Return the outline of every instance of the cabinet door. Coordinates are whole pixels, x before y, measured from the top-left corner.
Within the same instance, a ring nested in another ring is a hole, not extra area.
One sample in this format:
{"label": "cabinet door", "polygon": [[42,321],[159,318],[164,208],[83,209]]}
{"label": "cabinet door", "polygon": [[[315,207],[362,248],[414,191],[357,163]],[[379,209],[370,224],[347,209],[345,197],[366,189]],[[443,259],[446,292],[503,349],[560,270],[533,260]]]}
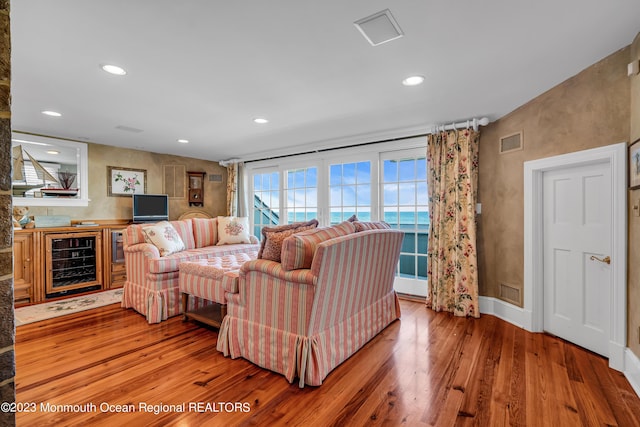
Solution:
{"label": "cabinet door", "polygon": [[31,234],[15,234],[14,239],[14,270],[13,274],[14,282],[14,300],[16,305],[27,304],[33,302],[33,279],[34,275],[33,268],[33,239]]}
{"label": "cabinet door", "polygon": [[111,229],[105,229],[105,233],[103,237],[105,241],[104,250],[104,268],[105,286],[111,289],[116,288],[121,288],[126,280],[126,275],[124,258],[122,234],[125,230],[121,228],[113,228]]}

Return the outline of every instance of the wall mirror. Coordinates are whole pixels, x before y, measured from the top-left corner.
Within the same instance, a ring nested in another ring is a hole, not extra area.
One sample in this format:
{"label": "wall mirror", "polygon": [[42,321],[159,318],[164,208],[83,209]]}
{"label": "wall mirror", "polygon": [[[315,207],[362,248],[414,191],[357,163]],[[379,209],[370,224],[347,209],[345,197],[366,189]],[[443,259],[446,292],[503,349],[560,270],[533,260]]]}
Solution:
{"label": "wall mirror", "polygon": [[88,151],[86,143],[34,135],[17,131],[12,131],[12,180],[13,202],[14,206],[88,206]]}

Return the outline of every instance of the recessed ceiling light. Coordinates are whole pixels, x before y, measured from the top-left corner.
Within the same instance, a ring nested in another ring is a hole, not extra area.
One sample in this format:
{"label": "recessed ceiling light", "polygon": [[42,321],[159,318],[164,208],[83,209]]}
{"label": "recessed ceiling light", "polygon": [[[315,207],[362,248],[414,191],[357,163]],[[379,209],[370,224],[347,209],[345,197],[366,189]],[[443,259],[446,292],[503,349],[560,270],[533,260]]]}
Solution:
{"label": "recessed ceiling light", "polygon": [[260,117],[254,118],[253,121],[258,124],[265,124],[269,122],[270,121],[265,118]]}
{"label": "recessed ceiling light", "polygon": [[55,155],[60,154],[60,152],[55,150],[50,150],[46,151],[47,153],[48,154]]}
{"label": "recessed ceiling light", "polygon": [[185,139],[178,139],[177,141],[180,143],[186,144],[189,143],[189,140]]}
{"label": "recessed ceiling light", "polygon": [[424,82],[425,79],[424,76],[418,75],[414,76],[412,76],[405,78],[402,82],[403,85],[408,86],[415,86],[420,84]]}
{"label": "recessed ceiling light", "polygon": [[49,110],[46,110],[41,112],[42,114],[54,117],[58,117],[62,116],[62,114],[58,112]]}
{"label": "recessed ceiling light", "polygon": [[108,73],[121,76],[127,74],[126,70],[118,66],[110,64],[103,64],[102,66],[101,64],[101,69]]}

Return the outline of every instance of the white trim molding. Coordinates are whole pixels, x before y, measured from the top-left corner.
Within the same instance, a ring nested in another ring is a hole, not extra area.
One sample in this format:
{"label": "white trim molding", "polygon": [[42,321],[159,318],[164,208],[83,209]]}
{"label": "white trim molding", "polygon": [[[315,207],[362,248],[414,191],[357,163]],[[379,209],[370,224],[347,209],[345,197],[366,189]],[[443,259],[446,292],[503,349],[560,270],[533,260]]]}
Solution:
{"label": "white trim molding", "polygon": [[627,243],[626,222],[627,218],[626,175],[626,162],[627,144],[623,142],[607,146],[532,161],[524,162],[524,313],[530,313],[530,322],[528,330],[535,332],[543,332],[543,282],[542,277],[543,267],[542,256],[543,252],[542,231],[542,180],[544,172],[567,167],[599,163],[605,161],[610,164],[612,177],[611,184],[612,206],[611,218],[612,222],[612,249],[611,253],[612,263],[613,285],[611,289],[610,324],[609,367],[624,372],[625,359],[624,354],[626,346],[626,287]]}
{"label": "white trim molding", "polygon": [[[480,313],[486,315],[492,315],[523,329],[531,331],[531,313],[520,307],[493,297],[480,296],[479,301]],[[623,372],[636,394],[640,397],[640,359],[629,348],[621,347],[617,344],[613,343],[611,345],[612,357],[618,357],[622,357],[622,362],[619,361],[615,363],[622,363],[624,367]]]}
{"label": "white trim molding", "polygon": [[530,330],[530,315],[522,308],[494,297],[480,296],[479,301],[480,313],[492,315],[523,329]]}
{"label": "white trim molding", "polygon": [[633,353],[628,347],[625,352],[625,369],[624,374],[634,390],[636,394],[640,397],[640,358]]}

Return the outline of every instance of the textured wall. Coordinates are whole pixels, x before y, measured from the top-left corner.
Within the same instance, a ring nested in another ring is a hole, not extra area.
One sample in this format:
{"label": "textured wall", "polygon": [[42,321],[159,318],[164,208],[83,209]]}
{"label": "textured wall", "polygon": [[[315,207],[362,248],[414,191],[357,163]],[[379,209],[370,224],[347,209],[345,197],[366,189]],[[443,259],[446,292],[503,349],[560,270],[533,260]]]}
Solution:
{"label": "textured wall", "polygon": [[[634,215],[632,208],[640,199],[640,189],[629,191],[629,219],[628,266],[628,346],[640,358],[640,217]],[[631,77],[631,95],[630,142],[640,139],[640,75]],[[629,62],[640,60],[640,34],[637,35],[631,47]]]}
{"label": "textured wall", "polygon": [[[15,402],[15,387],[14,383],[15,369],[14,344],[15,334],[13,299],[12,238],[13,234],[11,218],[11,185],[10,180],[11,166],[10,77],[10,49],[9,0],[0,0],[0,326],[0,402]],[[0,426],[15,426],[15,419],[13,414],[2,411],[0,415]]]}
{"label": "textured wall", "polygon": [[[89,194],[90,202],[88,207],[30,207],[30,215],[69,215],[73,219],[131,219],[131,197],[107,197],[107,167],[112,166],[126,168],[145,169],[147,173],[147,194],[157,194],[163,192],[163,165],[184,165],[186,170],[201,171],[206,172],[204,194],[205,205],[201,207],[193,207],[193,209],[201,209],[213,216],[226,215],[226,189],[227,169],[214,162],[196,159],[121,148],[98,144],[88,143],[89,169]],[[187,198],[170,200],[170,216],[173,220],[189,209]],[[223,182],[209,182],[209,174],[218,174],[223,176]]]}
{"label": "textured wall", "polygon": [[[497,296],[499,283],[510,284],[523,289],[524,264],[523,257],[524,193],[523,162],[622,142],[629,140],[630,84],[626,72],[630,51],[628,47],[616,52],[515,110],[482,130],[480,148],[479,199],[482,204],[479,238],[480,280],[481,294],[487,296]],[[524,150],[498,155],[499,138],[523,130]]]}

